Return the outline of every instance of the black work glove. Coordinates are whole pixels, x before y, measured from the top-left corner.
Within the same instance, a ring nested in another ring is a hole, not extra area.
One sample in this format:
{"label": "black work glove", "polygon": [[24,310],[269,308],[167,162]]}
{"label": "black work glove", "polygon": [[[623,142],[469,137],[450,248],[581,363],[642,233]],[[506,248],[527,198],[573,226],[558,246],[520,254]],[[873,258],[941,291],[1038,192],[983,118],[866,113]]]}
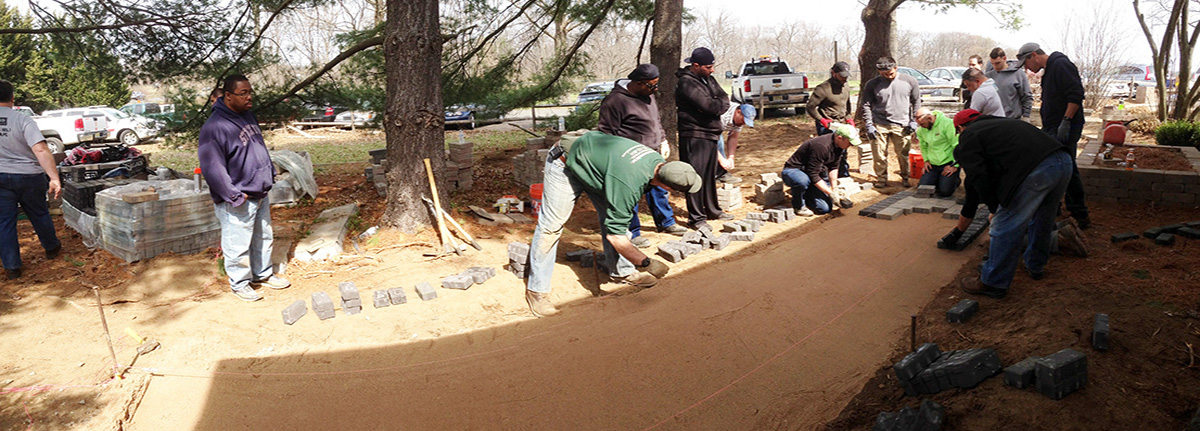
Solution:
{"label": "black work glove", "polygon": [[1060,124],[1057,130],[1056,136],[1057,140],[1061,143],[1066,143],[1069,137],[1071,125],[1068,119],[1064,118]]}
{"label": "black work glove", "polygon": [[948,248],[952,248],[962,236],[964,232],[955,227],[939,241],[938,246],[944,249]]}
{"label": "black work glove", "polygon": [[852,208],[854,204],[850,199],[845,197],[841,197],[838,201],[838,205],[840,208],[847,209]]}

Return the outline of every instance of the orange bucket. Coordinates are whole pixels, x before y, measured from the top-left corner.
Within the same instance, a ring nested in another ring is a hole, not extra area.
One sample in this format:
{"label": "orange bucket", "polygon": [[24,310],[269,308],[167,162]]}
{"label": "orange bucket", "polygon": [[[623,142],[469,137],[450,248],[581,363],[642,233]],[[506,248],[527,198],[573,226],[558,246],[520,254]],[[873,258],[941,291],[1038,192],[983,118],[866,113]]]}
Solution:
{"label": "orange bucket", "polygon": [[530,185],[529,193],[531,198],[531,211],[534,218],[538,217],[542,204],[543,184],[540,183]]}
{"label": "orange bucket", "polygon": [[924,161],[920,152],[914,150],[909,153],[910,177],[915,179],[919,179],[922,176],[924,168]]}

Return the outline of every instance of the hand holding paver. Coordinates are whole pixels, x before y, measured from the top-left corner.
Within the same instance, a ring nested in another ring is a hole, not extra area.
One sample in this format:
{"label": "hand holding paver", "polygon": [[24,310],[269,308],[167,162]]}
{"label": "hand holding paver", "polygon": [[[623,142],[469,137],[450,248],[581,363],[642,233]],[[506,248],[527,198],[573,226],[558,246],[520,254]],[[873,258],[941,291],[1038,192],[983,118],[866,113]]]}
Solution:
{"label": "hand holding paver", "polygon": [[653,258],[649,258],[650,264],[647,266],[640,269],[659,279],[661,279],[666,276],[669,271],[669,267],[661,261]]}

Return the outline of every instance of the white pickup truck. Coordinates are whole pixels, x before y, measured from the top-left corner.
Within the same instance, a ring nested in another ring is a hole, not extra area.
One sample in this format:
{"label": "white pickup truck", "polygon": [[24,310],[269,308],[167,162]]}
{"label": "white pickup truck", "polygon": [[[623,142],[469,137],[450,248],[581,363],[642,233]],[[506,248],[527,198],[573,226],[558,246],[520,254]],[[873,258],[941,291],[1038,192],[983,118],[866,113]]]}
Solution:
{"label": "white pickup truck", "polygon": [[[46,143],[52,153],[60,153],[71,147],[87,142],[102,142],[108,138],[107,121],[106,117],[100,113],[86,114],[81,110],[61,110],[57,111],[48,111],[42,116],[32,116],[46,139]],[[32,114],[32,109],[25,108],[18,110]]]}
{"label": "white pickup truck", "polygon": [[794,73],[787,63],[777,57],[763,56],[744,63],[737,74],[731,71],[726,71],[726,79],[734,79],[731,96],[734,101],[756,105],[765,108],[783,109],[788,108],[803,109],[811,93],[807,76],[803,73]]}

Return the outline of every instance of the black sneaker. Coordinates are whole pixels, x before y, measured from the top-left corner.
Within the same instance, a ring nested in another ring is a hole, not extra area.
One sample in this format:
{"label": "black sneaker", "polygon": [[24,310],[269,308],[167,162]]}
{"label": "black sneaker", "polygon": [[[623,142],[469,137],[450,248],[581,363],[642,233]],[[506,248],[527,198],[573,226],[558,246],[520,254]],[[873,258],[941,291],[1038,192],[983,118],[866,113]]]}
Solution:
{"label": "black sneaker", "polygon": [[53,260],[57,258],[60,253],[62,249],[61,245],[55,249],[47,250],[45,252],[45,256],[47,260]]}
{"label": "black sneaker", "polygon": [[982,283],[979,279],[980,278],[972,277],[960,279],[960,286],[963,291],[970,294],[986,296],[997,299],[1002,299],[1006,297],[1007,293],[1007,289],[1001,289],[992,287]]}
{"label": "black sneaker", "polygon": [[22,268],[18,268],[16,269],[6,269],[7,280],[8,279],[10,280],[19,278],[22,274]]}
{"label": "black sneaker", "polygon": [[1090,217],[1085,216],[1085,217],[1074,218],[1079,229],[1087,229],[1090,225]]}

